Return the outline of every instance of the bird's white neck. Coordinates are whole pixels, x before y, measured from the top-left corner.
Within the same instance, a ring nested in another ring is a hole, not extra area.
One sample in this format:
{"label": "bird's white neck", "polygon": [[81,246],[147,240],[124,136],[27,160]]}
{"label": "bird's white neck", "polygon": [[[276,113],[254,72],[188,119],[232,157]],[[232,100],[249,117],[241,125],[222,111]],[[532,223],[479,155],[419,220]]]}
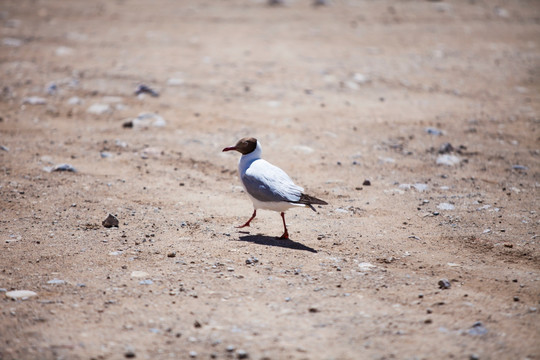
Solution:
{"label": "bird's white neck", "polygon": [[241,156],[239,162],[239,172],[241,173],[247,169],[252,162],[256,160],[261,158],[262,150],[260,143],[257,140],[257,144],[255,150],[250,153]]}

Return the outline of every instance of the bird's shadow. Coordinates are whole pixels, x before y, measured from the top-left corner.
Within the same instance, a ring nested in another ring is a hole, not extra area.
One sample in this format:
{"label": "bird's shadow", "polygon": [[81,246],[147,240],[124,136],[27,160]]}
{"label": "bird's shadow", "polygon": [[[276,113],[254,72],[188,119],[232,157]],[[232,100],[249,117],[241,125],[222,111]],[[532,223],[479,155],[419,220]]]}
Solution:
{"label": "bird's shadow", "polygon": [[308,251],[313,253],[317,253],[317,250],[302,244],[289,239],[282,239],[274,237],[259,234],[255,235],[250,235],[240,236],[238,241],[244,241],[253,243],[261,245],[281,247],[295,250],[299,250]]}

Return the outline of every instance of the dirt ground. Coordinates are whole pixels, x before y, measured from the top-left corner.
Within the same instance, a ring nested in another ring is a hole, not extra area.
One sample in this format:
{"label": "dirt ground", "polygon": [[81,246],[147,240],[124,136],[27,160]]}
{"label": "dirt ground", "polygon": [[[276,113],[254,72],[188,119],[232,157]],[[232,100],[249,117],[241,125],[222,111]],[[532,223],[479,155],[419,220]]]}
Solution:
{"label": "dirt ground", "polygon": [[[540,359],[540,208],[540,1],[331,1],[325,6],[313,6],[311,1],[291,0],[280,6],[268,6],[266,1],[6,0],[0,1],[0,359],[233,359]],[[249,218],[253,208],[236,175],[238,153],[220,151],[245,136],[259,138],[264,158],[284,169],[307,193],[330,202],[316,210],[293,209],[286,213],[291,240],[279,240],[283,227],[278,213],[261,211],[250,228],[235,229]],[[106,228],[101,223],[111,213],[119,219],[119,227]],[[36,296],[13,299],[13,290],[32,290]],[[134,93],[142,83],[160,94]],[[70,164],[76,171],[53,171],[60,164]]]}

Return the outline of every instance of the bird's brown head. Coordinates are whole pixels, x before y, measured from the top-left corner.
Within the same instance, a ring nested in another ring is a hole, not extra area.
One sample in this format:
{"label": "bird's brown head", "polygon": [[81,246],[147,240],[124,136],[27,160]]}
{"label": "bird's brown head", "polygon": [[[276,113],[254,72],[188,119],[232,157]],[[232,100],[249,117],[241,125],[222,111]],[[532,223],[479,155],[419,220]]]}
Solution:
{"label": "bird's brown head", "polygon": [[252,152],[256,149],[257,145],[257,139],[256,139],[252,137],[247,137],[239,140],[236,145],[231,147],[227,147],[222,150],[223,152],[228,151],[236,150],[237,151],[244,155],[248,154]]}

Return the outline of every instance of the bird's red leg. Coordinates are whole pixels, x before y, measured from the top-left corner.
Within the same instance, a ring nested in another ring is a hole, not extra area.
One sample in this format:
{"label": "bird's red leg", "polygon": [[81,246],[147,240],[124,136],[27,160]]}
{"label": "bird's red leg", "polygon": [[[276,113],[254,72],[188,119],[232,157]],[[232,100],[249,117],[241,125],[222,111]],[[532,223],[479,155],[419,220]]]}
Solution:
{"label": "bird's red leg", "polygon": [[250,219],[244,224],[240,226],[235,227],[238,228],[248,227],[250,226],[250,222],[255,218],[256,214],[256,209],[255,209]]}
{"label": "bird's red leg", "polygon": [[283,234],[280,238],[281,239],[289,239],[289,235],[287,229],[285,221],[285,213],[283,212],[281,212],[281,216],[283,220],[284,229],[284,233]]}

